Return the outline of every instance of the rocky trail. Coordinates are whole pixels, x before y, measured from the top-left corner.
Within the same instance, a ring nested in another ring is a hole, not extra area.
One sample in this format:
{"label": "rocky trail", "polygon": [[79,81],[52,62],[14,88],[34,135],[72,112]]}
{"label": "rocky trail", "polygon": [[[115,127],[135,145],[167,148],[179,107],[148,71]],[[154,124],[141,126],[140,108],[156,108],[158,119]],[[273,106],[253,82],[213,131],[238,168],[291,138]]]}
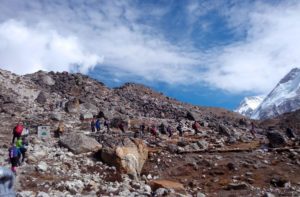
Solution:
{"label": "rocky trail", "polygon": [[[293,115],[279,119],[270,120],[263,122],[255,122],[256,138],[250,135],[250,120],[235,113],[222,109],[193,106],[176,101],[141,85],[127,84],[120,88],[110,89],[103,84],[80,74],[38,72],[30,75],[18,76],[6,71],[0,71],[0,82],[6,80],[0,87],[1,91],[0,102],[0,141],[0,165],[10,167],[7,156],[12,136],[12,128],[20,121],[27,123],[30,133],[26,162],[18,168],[15,189],[20,197],[79,196],[187,196],[229,196],[300,196],[300,154],[297,122],[293,123]],[[162,133],[155,137],[146,128],[145,135],[137,136],[141,124],[158,127],[161,123],[172,126],[173,134],[172,138]],[[98,116],[102,123],[102,131],[91,133],[90,122],[93,116]],[[49,126],[51,137],[47,139],[38,139],[37,128],[43,125]],[[64,134],[59,138],[55,138],[54,133],[60,123],[64,125]],[[286,121],[289,127],[295,128],[295,139],[285,134]],[[201,124],[199,132],[195,135],[192,125],[196,119]],[[180,121],[183,126],[184,136],[179,136],[176,128]],[[110,132],[103,126],[104,118],[110,119]],[[122,133],[118,127],[120,123],[124,123],[126,132]]]}

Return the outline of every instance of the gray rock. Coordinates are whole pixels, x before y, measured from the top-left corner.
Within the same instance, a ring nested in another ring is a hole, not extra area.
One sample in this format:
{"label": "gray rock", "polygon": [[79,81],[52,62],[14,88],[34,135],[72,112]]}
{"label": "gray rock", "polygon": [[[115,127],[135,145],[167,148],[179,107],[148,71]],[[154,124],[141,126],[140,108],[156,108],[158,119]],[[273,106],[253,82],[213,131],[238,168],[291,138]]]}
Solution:
{"label": "gray rock", "polygon": [[48,75],[43,75],[41,78],[43,83],[47,85],[51,86],[55,84],[55,81]]}
{"label": "gray rock", "polygon": [[52,113],[50,116],[51,119],[55,121],[59,121],[62,120],[62,114],[58,113]]}
{"label": "gray rock", "polygon": [[198,145],[200,149],[207,149],[209,144],[207,144],[209,143],[204,140],[200,140],[197,142],[197,146]]}
{"label": "gray rock", "polygon": [[226,189],[229,190],[243,190],[248,188],[248,185],[246,183],[242,182],[240,183],[231,183],[227,185]]}
{"label": "gray rock", "polygon": [[67,148],[74,153],[77,154],[85,153],[90,152],[95,152],[99,151],[102,147],[102,145],[98,143],[95,139],[84,135],[85,134],[79,133],[71,133],[69,134],[64,136],[60,139],[59,143],[63,146]]}
{"label": "gray rock", "polygon": [[46,96],[45,92],[41,91],[38,96],[37,95],[36,102],[38,102],[40,104],[45,104],[47,101],[47,94]]}
{"label": "gray rock", "polygon": [[275,195],[271,193],[267,192],[262,196],[265,197],[275,197]]}
{"label": "gray rock", "polygon": [[167,147],[169,152],[172,153],[177,153],[178,149],[178,146],[174,144],[169,144]]}
{"label": "gray rock", "polygon": [[276,131],[268,131],[267,133],[267,137],[269,141],[269,146],[273,148],[281,147],[287,144],[286,143],[286,142],[282,134]]}
{"label": "gray rock", "polygon": [[206,195],[200,192],[197,192],[196,197],[206,197]]}
{"label": "gray rock", "polygon": [[92,119],[93,118],[93,114],[86,112],[88,113],[83,113],[80,115],[80,119],[83,120]]}
{"label": "gray rock", "polygon": [[168,194],[169,192],[167,189],[163,188],[158,188],[155,192],[156,196],[164,196]]}
{"label": "gray rock", "polygon": [[40,192],[35,196],[38,197],[50,197],[50,195],[44,192]]}

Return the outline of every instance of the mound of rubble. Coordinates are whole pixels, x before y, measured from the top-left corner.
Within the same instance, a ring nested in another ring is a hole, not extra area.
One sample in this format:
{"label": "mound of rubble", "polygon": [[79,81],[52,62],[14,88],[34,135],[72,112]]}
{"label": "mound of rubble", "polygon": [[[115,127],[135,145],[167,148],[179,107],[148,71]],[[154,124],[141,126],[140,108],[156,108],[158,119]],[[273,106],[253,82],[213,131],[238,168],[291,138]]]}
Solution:
{"label": "mound of rubble", "polygon": [[[18,169],[15,185],[15,189],[20,197],[75,196],[247,196],[300,196],[300,178],[297,174],[300,168],[300,155],[298,131],[294,131],[292,136],[287,134],[282,122],[276,120],[262,123],[255,122],[256,139],[250,134],[251,120],[233,112],[224,109],[193,106],[172,99],[141,85],[129,83],[119,88],[111,89],[99,82],[81,74],[42,72],[21,76],[0,70],[0,108],[1,128],[0,165],[10,167],[7,158],[7,150],[10,146],[12,129],[19,120],[27,124],[30,132],[27,159]],[[172,126],[173,134],[172,138],[162,133],[154,137],[146,128],[145,134],[139,133],[141,124],[145,124],[147,128],[161,123]],[[98,117],[102,123],[101,131],[91,133],[90,122],[93,117]],[[37,132],[38,126],[50,126],[50,137],[45,139],[39,138]],[[192,127],[195,120],[200,122],[200,131],[196,134]],[[58,127],[63,127],[64,133],[58,139],[55,133]],[[179,136],[176,129],[180,122],[184,132],[183,136]],[[110,119],[110,130],[103,126],[104,119]],[[121,123],[125,125],[125,132],[121,132],[118,127]],[[292,122],[287,125],[294,129]]]}

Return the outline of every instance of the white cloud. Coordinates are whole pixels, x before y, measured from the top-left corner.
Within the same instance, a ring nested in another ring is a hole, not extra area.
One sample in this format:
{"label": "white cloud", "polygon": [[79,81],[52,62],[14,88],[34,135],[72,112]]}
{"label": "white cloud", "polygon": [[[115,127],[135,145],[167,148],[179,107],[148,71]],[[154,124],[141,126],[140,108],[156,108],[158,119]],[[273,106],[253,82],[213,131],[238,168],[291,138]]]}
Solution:
{"label": "white cloud", "polygon": [[[297,49],[300,44],[300,5],[296,0],[273,5],[261,3],[239,5],[233,4],[229,6],[219,2],[212,4],[193,1],[186,6],[187,20],[190,25],[195,25],[198,17],[204,17],[210,10],[216,13],[217,9],[234,33],[241,35],[245,34],[245,39],[234,41],[230,44],[205,51],[191,47],[194,38],[185,38],[186,45],[168,42],[160,30],[146,25],[140,22],[141,16],[144,20],[147,10],[140,10],[135,1],[79,1],[62,1],[58,0],[46,1],[33,0],[29,1],[13,0],[8,1],[0,0],[0,67],[20,73],[33,72],[40,69],[61,71],[72,69],[72,65],[79,65],[80,72],[85,72],[97,65],[121,72],[141,77],[147,80],[156,80],[174,84],[206,83],[212,86],[232,92],[239,92],[248,91],[256,93],[267,93],[292,67],[300,65],[300,57]],[[166,6],[166,11],[162,7],[157,11],[150,12],[148,17],[157,17],[154,21],[165,14],[171,12],[170,7]],[[210,24],[209,18],[207,20],[206,26]]]}
{"label": "white cloud", "polygon": [[215,60],[210,66],[209,71],[206,75],[206,81],[217,87],[234,92],[248,91],[258,93],[268,93],[290,69],[296,66],[300,67],[299,45],[300,47],[300,3],[295,1],[291,3],[272,5],[257,3],[252,6],[243,8],[239,7],[234,7],[227,13],[228,23],[234,27],[238,33],[245,33],[247,38],[218,49],[212,52],[215,56]]}
{"label": "white cloud", "polygon": [[84,50],[76,37],[71,36],[65,37],[52,30],[46,30],[40,27],[30,28],[24,24],[13,20],[10,20],[0,24],[0,59],[1,68],[7,69],[19,74],[30,73],[39,70],[48,70],[67,71],[73,68],[80,63],[79,72],[85,72],[97,64],[103,61],[101,57],[95,54],[90,53]]}

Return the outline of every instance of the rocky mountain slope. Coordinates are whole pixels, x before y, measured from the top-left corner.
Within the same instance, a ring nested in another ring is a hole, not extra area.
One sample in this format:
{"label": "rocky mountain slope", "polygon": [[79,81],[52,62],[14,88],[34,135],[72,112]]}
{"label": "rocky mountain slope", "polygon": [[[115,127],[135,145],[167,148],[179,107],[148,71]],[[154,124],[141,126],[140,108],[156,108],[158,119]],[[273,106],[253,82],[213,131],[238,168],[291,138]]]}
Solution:
{"label": "rocky mountain slope", "polygon": [[252,114],[261,103],[263,100],[265,96],[253,96],[251,97],[247,97],[243,99],[239,105],[234,111],[243,115],[247,117],[251,117]]}
{"label": "rocky mountain slope", "polygon": [[[27,158],[18,171],[15,187],[19,197],[36,196],[42,197],[55,196],[208,196],[264,196],[277,195],[296,196],[300,194],[300,178],[293,175],[300,170],[300,152],[298,139],[289,139],[283,134],[284,128],[276,127],[275,134],[265,135],[269,126],[255,122],[256,140],[249,131],[251,127],[250,120],[239,114],[222,109],[195,106],[177,101],[142,85],[128,83],[118,88],[110,89],[102,83],[81,74],[39,72],[23,76],[19,76],[1,69],[0,74],[0,142],[0,165],[10,167],[7,158],[7,149],[10,145],[12,129],[18,121],[26,122],[30,131]],[[111,120],[110,130],[103,126],[99,132],[90,132],[90,121],[93,116],[98,116],[103,124],[104,118]],[[147,129],[153,125],[157,128],[162,123],[171,126],[173,137],[160,132],[154,137]],[[37,138],[37,128],[40,124],[50,126],[51,138],[45,140]],[[195,119],[201,124],[197,135],[191,127]],[[63,124],[64,132],[60,138],[55,137],[54,133]],[[146,124],[145,134],[138,133],[141,124]],[[179,136],[176,129],[182,123],[183,136]],[[119,123],[125,124],[125,132],[121,132],[118,127]],[[272,149],[267,147],[277,147],[277,149]]]}

